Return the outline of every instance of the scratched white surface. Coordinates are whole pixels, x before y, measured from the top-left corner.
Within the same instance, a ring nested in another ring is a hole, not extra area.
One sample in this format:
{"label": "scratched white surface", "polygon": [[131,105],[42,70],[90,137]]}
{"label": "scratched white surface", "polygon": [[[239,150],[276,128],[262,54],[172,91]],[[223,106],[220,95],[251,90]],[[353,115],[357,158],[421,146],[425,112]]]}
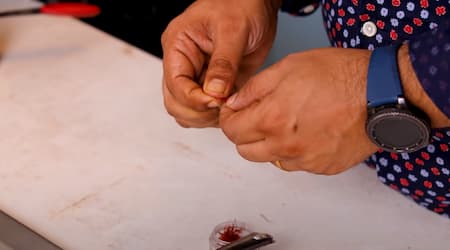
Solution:
{"label": "scratched white surface", "polygon": [[266,164],[252,164],[241,159],[218,129],[199,130],[179,128],[163,109],[161,94],[161,61],[120,41],[70,18],[38,16],[0,18],[0,208],[66,249],[134,249],[169,250],[183,249],[194,250],[207,249],[209,233],[217,223],[230,219],[238,219],[247,222],[256,230],[273,234],[277,243],[267,248],[280,250],[361,249],[374,250],[447,249],[450,244],[450,220],[430,213],[378,183],[374,171],[361,165],[342,175],[331,177],[315,176],[303,173],[284,173]]}

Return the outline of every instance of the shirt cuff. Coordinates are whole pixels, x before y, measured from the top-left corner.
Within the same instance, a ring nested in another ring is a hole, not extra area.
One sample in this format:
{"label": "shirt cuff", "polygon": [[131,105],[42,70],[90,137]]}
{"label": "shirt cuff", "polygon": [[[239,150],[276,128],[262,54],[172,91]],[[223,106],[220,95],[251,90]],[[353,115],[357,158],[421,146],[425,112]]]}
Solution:
{"label": "shirt cuff", "polygon": [[417,76],[424,89],[435,104],[447,117],[450,117],[450,19],[446,18],[440,24],[429,32],[425,32],[416,38],[410,41],[409,50],[410,57]]}
{"label": "shirt cuff", "polygon": [[281,10],[295,16],[305,16],[313,13],[319,6],[319,0],[283,0],[282,7],[281,5]]}

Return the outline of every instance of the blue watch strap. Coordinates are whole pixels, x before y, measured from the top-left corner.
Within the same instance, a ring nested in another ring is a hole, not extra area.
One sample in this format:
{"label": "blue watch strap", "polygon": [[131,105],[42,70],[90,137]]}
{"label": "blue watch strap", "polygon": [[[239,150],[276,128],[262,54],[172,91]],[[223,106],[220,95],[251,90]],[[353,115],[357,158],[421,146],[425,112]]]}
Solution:
{"label": "blue watch strap", "polygon": [[371,56],[368,70],[367,87],[367,95],[368,107],[371,108],[383,105],[397,103],[399,97],[403,95],[398,69],[397,60],[397,53],[399,45],[395,46],[390,46],[377,48],[373,51]]}

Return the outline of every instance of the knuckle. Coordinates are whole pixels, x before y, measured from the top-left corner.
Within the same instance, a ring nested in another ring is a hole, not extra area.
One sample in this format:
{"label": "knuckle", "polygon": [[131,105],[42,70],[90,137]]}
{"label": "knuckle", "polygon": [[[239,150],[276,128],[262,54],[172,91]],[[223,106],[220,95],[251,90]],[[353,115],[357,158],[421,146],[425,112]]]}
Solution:
{"label": "knuckle", "polygon": [[197,113],[196,116],[192,117],[188,120],[192,122],[191,126],[194,127],[200,128],[207,127],[215,126],[217,124],[218,118],[217,114],[209,112],[207,113]]}
{"label": "knuckle", "polygon": [[167,113],[171,116],[176,119],[179,124],[190,127],[205,127],[216,126],[218,122],[219,117],[218,110],[210,110],[206,112],[200,112],[190,109],[175,102],[169,97],[164,97],[164,105]]}
{"label": "knuckle", "polygon": [[281,150],[280,155],[281,157],[286,158],[295,158],[300,156],[302,151],[302,148],[300,144],[292,141],[291,142],[285,143],[280,147]]}
{"label": "knuckle", "polygon": [[166,111],[170,116],[175,117],[177,116],[175,110],[175,108],[172,101],[170,100],[171,98],[167,96],[164,96],[163,101],[164,106],[166,110]]}
{"label": "knuckle", "polygon": [[231,63],[227,58],[223,56],[219,56],[219,57],[214,59],[214,60],[210,62],[210,66],[214,69],[219,69],[229,71],[234,69],[233,65]]}
{"label": "knuckle", "polygon": [[245,150],[241,147],[240,146],[236,146],[237,151],[240,156],[245,159],[249,161],[253,161],[253,158],[250,153]]}
{"label": "knuckle", "polygon": [[308,161],[301,164],[303,165],[305,170],[312,173],[319,174],[323,174],[325,170],[324,171],[324,166],[323,166],[315,161]]}
{"label": "knuckle", "polygon": [[167,40],[167,36],[168,30],[166,29],[162,34],[160,40],[161,43],[164,48],[164,44],[165,45]]}
{"label": "knuckle", "polygon": [[312,173],[322,175],[336,175],[341,173],[345,171],[346,169],[341,165],[335,162],[331,162],[323,159],[323,157],[319,158],[318,157],[314,157],[306,160],[303,160],[302,163],[305,167],[305,170]]}
{"label": "knuckle", "polygon": [[166,44],[170,43],[171,38],[173,33],[176,32],[173,30],[177,28],[174,28],[177,26],[175,22],[177,22],[176,18],[175,18],[169,22],[166,28],[163,32],[160,39],[162,46],[163,44],[163,48],[164,48]]}
{"label": "knuckle", "polygon": [[220,127],[221,127],[223,132],[230,141],[235,142],[237,141],[238,137],[237,133],[236,133],[228,126],[222,122],[220,122]]}
{"label": "knuckle", "polygon": [[195,114],[189,117],[186,117],[185,120],[189,121],[190,126],[193,127],[201,128],[202,127],[208,127],[213,125],[217,123],[217,121],[218,117],[213,114],[207,113],[200,113],[196,112]]}
{"label": "knuckle", "polygon": [[208,69],[208,79],[217,78],[227,81],[231,81],[233,76],[233,71],[234,73],[235,69],[230,60],[222,56],[218,57],[220,58],[216,58],[209,62]]}
{"label": "knuckle", "polygon": [[294,166],[287,168],[289,167],[284,167],[282,170],[286,172],[293,172],[300,171],[302,169],[301,166],[300,167],[297,163],[296,165],[292,165]]}
{"label": "knuckle", "polygon": [[180,99],[186,106],[188,106],[197,111],[205,111],[208,109],[207,108],[203,102],[201,101],[200,96],[202,95],[202,91],[200,88],[196,87],[194,88],[185,88],[181,94]]}
{"label": "knuckle", "polygon": [[266,113],[262,115],[262,121],[261,125],[264,130],[271,131],[271,132],[284,130],[286,126],[286,118],[283,112],[279,109],[273,109],[268,112],[264,112]]}
{"label": "knuckle", "polygon": [[187,128],[196,128],[215,127],[217,124],[217,119],[212,118],[208,119],[202,118],[203,119],[195,118],[175,118],[176,122],[182,127]]}
{"label": "knuckle", "polygon": [[280,61],[283,63],[285,63],[289,65],[298,60],[298,58],[302,55],[297,53],[291,53],[293,54],[288,54],[285,58]]}
{"label": "knuckle", "polygon": [[217,30],[226,36],[229,36],[229,34],[241,34],[245,29],[243,28],[247,25],[243,22],[237,14],[233,12],[227,12],[229,13],[224,13],[224,15],[221,20],[222,21],[218,23]]}
{"label": "knuckle", "polygon": [[169,108],[166,108],[166,111],[168,115],[174,118],[181,118],[179,117],[178,117],[176,113],[173,109]]}
{"label": "knuckle", "polygon": [[190,126],[187,122],[176,119],[175,119],[178,125],[184,128],[190,128]]}
{"label": "knuckle", "polygon": [[334,162],[335,163],[331,163],[325,166],[324,166],[326,170],[325,173],[327,175],[337,175],[341,173],[342,173],[348,169],[348,167],[346,165]]}
{"label": "knuckle", "polygon": [[[253,95],[260,96],[259,93],[261,92],[261,88],[255,83],[253,79],[251,79],[246,83],[244,83],[242,87],[239,91],[242,95],[246,96]],[[258,100],[257,98],[256,102],[260,102],[259,98]]]}

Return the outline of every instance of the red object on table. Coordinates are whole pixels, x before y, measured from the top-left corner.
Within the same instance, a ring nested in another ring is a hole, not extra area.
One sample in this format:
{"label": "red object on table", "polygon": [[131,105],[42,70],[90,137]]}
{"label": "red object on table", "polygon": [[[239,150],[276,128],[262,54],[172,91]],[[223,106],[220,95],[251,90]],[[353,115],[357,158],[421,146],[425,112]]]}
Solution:
{"label": "red object on table", "polygon": [[65,3],[53,3],[47,4],[41,7],[40,10],[41,13],[59,15],[67,15],[79,18],[84,18],[93,17],[99,15],[101,11],[99,7],[95,5],[91,4],[83,3],[78,3],[69,2]]}
{"label": "red object on table", "polygon": [[239,226],[232,224],[234,225],[228,225],[220,232],[220,236],[219,239],[226,242],[230,242],[230,243],[239,239],[240,239],[240,233],[242,232],[242,228],[239,227]]}

